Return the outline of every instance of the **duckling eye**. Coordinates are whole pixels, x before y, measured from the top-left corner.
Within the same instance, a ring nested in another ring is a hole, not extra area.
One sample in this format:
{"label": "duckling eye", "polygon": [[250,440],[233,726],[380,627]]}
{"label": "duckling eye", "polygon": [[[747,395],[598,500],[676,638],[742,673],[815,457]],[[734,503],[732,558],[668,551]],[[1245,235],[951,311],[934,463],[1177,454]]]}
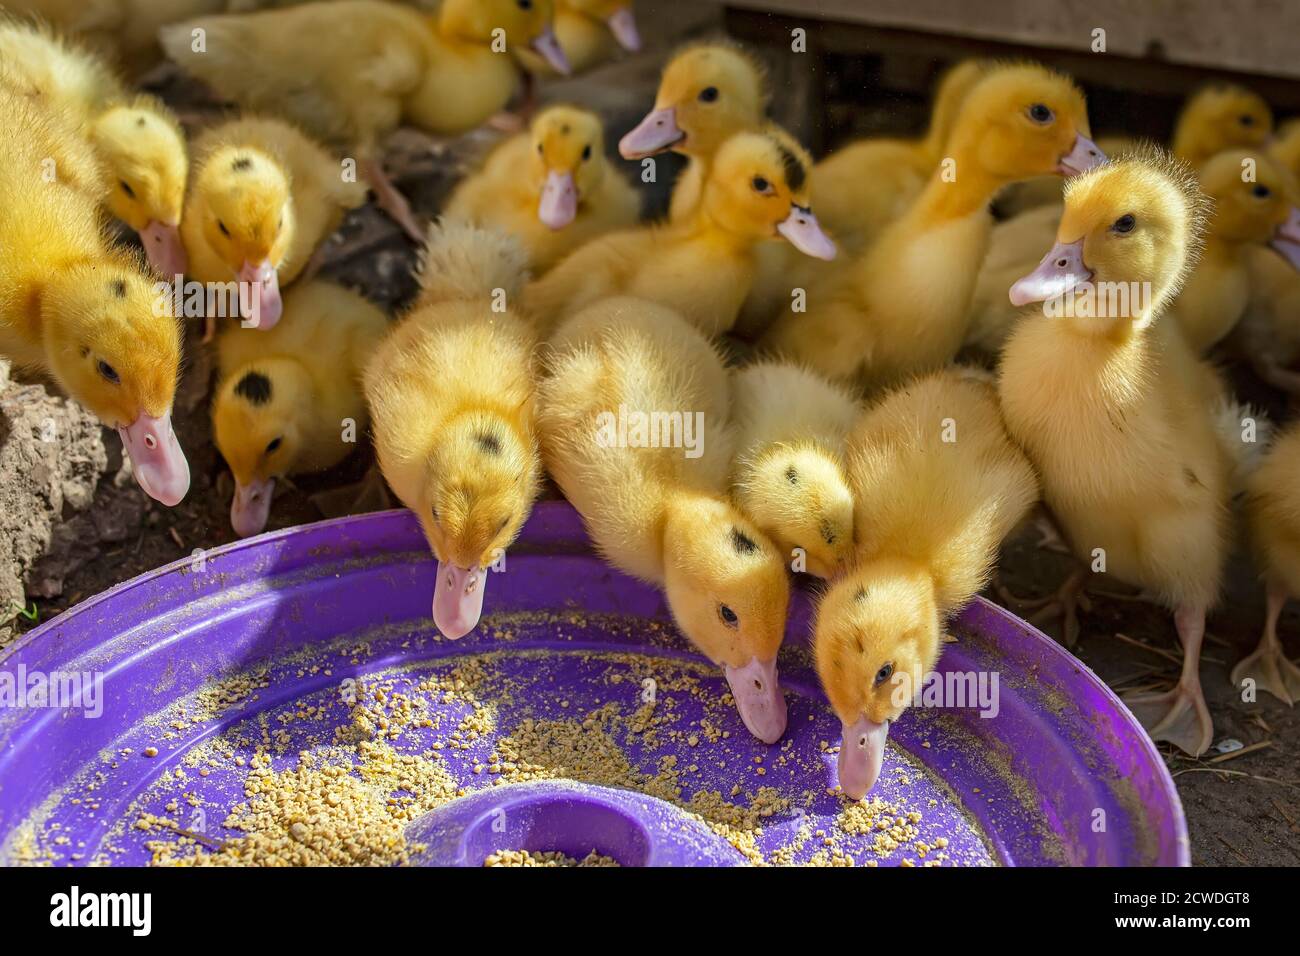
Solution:
{"label": "duckling eye", "polygon": [[539,156],[544,155],[544,148],[543,144],[539,142],[537,145],[537,152]]}
{"label": "duckling eye", "polygon": [[874,680],[874,685],[878,686],[882,684],[892,676],[894,668],[893,662],[887,662],[876,674]]}
{"label": "duckling eye", "polygon": [[1243,114],[1239,117],[1239,121],[1242,126],[1249,127],[1253,125],[1255,120],[1253,116],[1249,114]]}
{"label": "duckling eye", "polygon": [[1051,122],[1054,118],[1054,114],[1052,110],[1044,104],[1039,103],[1031,106],[1028,110],[1029,117],[1036,123],[1044,125]]}
{"label": "duckling eye", "polygon": [[699,102],[710,103],[716,102],[719,99],[720,93],[716,87],[711,86],[705,88],[699,93],[698,98]]}
{"label": "duckling eye", "polygon": [[526,11],[531,9],[533,5],[533,0],[516,0],[518,8]]}
{"label": "duckling eye", "polygon": [[1115,221],[1112,227],[1112,231],[1119,234],[1126,234],[1132,232],[1136,224],[1136,220],[1134,214],[1126,214]]}
{"label": "duckling eye", "polygon": [[1271,195],[1271,190],[1266,185],[1258,184],[1253,188],[1253,195],[1258,198],[1262,199],[1267,198]]}
{"label": "duckling eye", "polygon": [[752,186],[754,190],[760,193],[766,193],[770,192],[772,187],[770,182],[764,177],[760,176],[755,176],[752,181]]}
{"label": "duckling eye", "polygon": [[726,627],[735,628],[738,626],[738,617],[734,611],[728,606],[724,604],[719,604],[718,609],[719,616]]}
{"label": "duckling eye", "polygon": [[120,180],[119,184],[122,190],[128,197],[133,199],[136,198],[136,194],[130,185],[124,180]]}
{"label": "duckling eye", "polygon": [[97,363],[96,367],[98,372],[105,380],[114,385],[120,384],[120,377],[116,370],[101,358]]}
{"label": "duckling eye", "polygon": [[218,225],[220,232],[224,235],[228,237],[231,235],[228,229],[222,221],[218,220]]}
{"label": "duckling eye", "polygon": [[584,147],[582,154],[582,160],[585,161],[590,160],[592,153],[592,149],[590,143]]}
{"label": "duckling eye", "polygon": [[282,446],[282,437],[276,437],[267,444],[265,451],[268,455],[276,451]]}

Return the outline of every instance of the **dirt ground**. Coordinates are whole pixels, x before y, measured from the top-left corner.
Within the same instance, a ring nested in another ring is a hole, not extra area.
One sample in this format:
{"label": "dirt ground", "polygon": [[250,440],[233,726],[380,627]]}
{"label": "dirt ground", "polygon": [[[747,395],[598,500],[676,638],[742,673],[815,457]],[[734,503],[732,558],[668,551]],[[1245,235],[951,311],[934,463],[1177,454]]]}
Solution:
{"label": "dirt ground", "polygon": [[[1162,746],[1184,804],[1191,835],[1193,862],[1199,865],[1300,864],[1300,713],[1265,695],[1259,703],[1244,704],[1228,682],[1230,666],[1255,644],[1263,621],[1262,593],[1247,557],[1234,558],[1227,599],[1212,620],[1201,673],[1216,726],[1215,743],[1237,739],[1245,749],[1195,760]],[[110,463],[89,509],[121,523],[120,533],[85,549],[63,577],[62,594],[35,602],[39,622],[121,581],[181,557],[235,540],[227,517],[233,484],[211,442],[206,401],[212,368],[191,327],[186,347],[187,363],[175,413],[175,427],[191,463],[193,484],[181,505],[168,510],[145,498],[133,485],[113,481],[122,455],[116,436],[104,436]],[[1173,685],[1179,652],[1169,613],[1146,604],[1096,597],[1092,611],[1083,615],[1077,655],[1116,689],[1158,684]],[[373,205],[354,212],[336,238],[332,263],[323,271],[395,311],[413,294],[414,248]],[[480,133],[430,150],[428,142],[397,140],[389,154],[389,166],[419,212],[432,217],[453,184],[494,139],[492,133]],[[584,98],[607,115],[613,144],[650,103],[658,64],[653,56],[625,65],[583,88]],[[359,480],[373,463],[368,447],[334,471],[279,484],[268,530],[318,520],[331,510],[318,495]],[[1036,547],[1036,535],[1031,529],[1007,544],[1000,572],[1001,582],[1016,594],[1042,594],[1054,588],[1069,568],[1066,557]],[[177,108],[193,116],[208,108],[202,95],[169,77],[158,87]],[[1283,617],[1282,630],[1292,656],[1300,655],[1300,605],[1298,601]],[[1242,393],[1285,419],[1286,409],[1255,382],[1237,379]],[[664,204],[663,188],[650,202],[649,211]],[[569,95],[563,88],[546,91],[546,99]],[[20,618],[19,630],[36,625]]]}

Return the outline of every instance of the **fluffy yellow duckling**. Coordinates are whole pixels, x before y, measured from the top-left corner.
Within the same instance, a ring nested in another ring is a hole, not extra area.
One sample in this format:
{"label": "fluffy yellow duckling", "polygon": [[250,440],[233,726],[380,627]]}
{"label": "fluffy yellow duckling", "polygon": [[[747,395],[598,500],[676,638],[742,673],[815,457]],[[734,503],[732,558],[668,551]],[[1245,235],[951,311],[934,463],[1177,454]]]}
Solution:
{"label": "fluffy yellow duckling", "polygon": [[222,124],[200,135],[194,146],[196,163],[191,190],[185,205],[182,233],[192,278],[202,283],[240,282],[257,293],[245,296],[258,328],[269,329],[279,320],[282,306],[279,286],[292,282],[307,266],[317,248],[336,230],[346,212],[365,202],[365,187],[342,177],[340,163],[320,145],[288,123],[277,119],[248,117]]}
{"label": "fluffy yellow duckling", "polygon": [[668,305],[708,335],[722,334],[733,325],[756,274],[756,248],[762,241],[784,238],[807,255],[832,259],[836,249],[820,228],[807,202],[808,154],[787,133],[773,126],[761,132],[737,134],[719,150],[712,164],[701,203],[687,222],[611,233],[577,250],[525,291],[525,310],[545,330],[554,329],[561,319],[599,299],[614,295],[630,295]]}
{"label": "fluffy yellow duckling", "polygon": [[431,227],[421,273],[422,292],[414,308],[380,346],[365,370],[364,389],[371,411],[376,452],[382,473],[399,499],[416,514],[439,565],[433,603],[433,619],[444,635],[455,640],[473,629],[481,613],[488,572],[521,530],[540,487],[541,465],[535,435],[534,386],[531,363],[535,341],[531,329],[510,308],[498,308],[498,289],[506,304],[515,302],[525,255],[514,239],[457,222]]}
{"label": "fluffy yellow duckling", "polygon": [[[641,50],[641,40],[631,0],[556,0],[554,32],[572,72],[581,73],[610,58],[615,45],[633,53]],[[530,50],[518,52],[520,60],[531,73],[544,74],[556,72],[546,60]]]}
{"label": "fluffy yellow duckling", "polygon": [[1239,689],[1247,678],[1253,680],[1256,686],[1293,705],[1300,697],[1300,668],[1287,659],[1277,633],[1278,619],[1287,600],[1300,595],[1300,426],[1293,425],[1278,437],[1248,481],[1246,512],[1257,557],[1266,582],[1267,604],[1264,632],[1258,648],[1233,669],[1231,680]]}
{"label": "fluffy yellow duckling", "polygon": [[1171,148],[1174,155],[1197,169],[1217,153],[1226,148],[1239,147],[1248,149],[1262,146],[1273,132],[1273,118],[1271,110],[1262,97],[1248,89],[1230,84],[1216,84],[1205,87],[1189,98],[1177,122]]}
{"label": "fluffy yellow duckling", "polygon": [[663,71],[653,110],[619,142],[619,151],[625,159],[641,159],[670,149],[689,158],[689,164],[674,186],[669,218],[675,222],[690,218],[698,206],[714,155],[735,134],[763,126],[768,97],[763,69],[753,57],[734,45],[712,42],[688,46],[671,59]]}
{"label": "fluffy yellow duckling", "polygon": [[502,109],[515,91],[520,76],[514,59],[493,48],[504,38],[506,50],[532,45],[563,73],[568,68],[552,30],[553,0],[445,0],[436,14],[376,0],[334,0],[262,12],[202,18],[164,28],[159,36],[167,55],[187,71],[246,108],[284,115],[323,141],[356,149],[362,173],[374,189],[378,201],[413,238],[424,238],[418,222],[375,158],[381,139],[405,122],[435,134],[456,134],[472,129]]}
{"label": "fluffy yellow duckling", "polygon": [[938,661],[944,622],[973,598],[989,579],[1001,542],[1031,510],[1039,492],[1031,465],[1006,435],[992,385],[955,368],[923,377],[894,392],[864,414],[849,436],[848,467],[856,502],[857,550],[854,566],[834,583],[818,607],[814,631],[815,658],[819,676],[844,730],[838,765],[839,783],[850,798],[859,799],[873,787],[879,775],[890,722],[897,720]]}
{"label": "fluffy yellow duckling", "polygon": [[368,414],[361,388],[361,371],[388,329],[384,312],[356,293],[328,282],[308,282],[291,289],[284,298],[284,321],[269,333],[235,327],[223,333],[218,343],[219,381],[212,408],[214,442],[234,475],[236,487],[231,509],[231,525],[241,538],[260,533],[266,526],[277,479],[331,468],[350,454],[368,426]]}
{"label": "fluffy yellow duckling", "polygon": [[890,225],[866,251],[835,269],[825,280],[807,290],[806,312],[785,311],[762,341],[771,350],[808,365],[835,381],[859,380],[876,389],[952,360],[963,343],[972,291],[988,243],[991,220],[987,206],[1005,184],[1042,173],[1072,174],[1091,167],[1103,158],[1089,138],[1084,96],[1068,78],[1031,64],[990,68],[965,98],[946,150],[952,162],[939,168],[905,215]]}
{"label": "fluffy yellow duckling", "polygon": [[[552,352],[539,392],[539,425],[547,468],[580,515],[598,549],[617,568],[664,589],[675,623],[703,654],[724,669],[744,724],[759,739],[773,744],[786,727],[786,706],[777,678],[776,656],[784,634],[790,587],[782,553],[726,499],[727,475],[733,446],[728,421],[728,382],[721,358],[705,337],[671,309],[641,299],[607,298],[571,316],[551,340]],[[663,417],[658,425],[643,418],[653,413]]]}
{"label": "fluffy yellow duckling", "polygon": [[189,489],[189,468],[171,426],[171,412],[180,361],[180,336],[168,297],[157,289],[134,257],[113,247],[103,231],[98,207],[92,197],[57,178],[46,178],[50,157],[74,153],[79,142],[76,132],[36,102],[0,86],[0,122],[7,131],[0,144],[0,280],[0,351],[17,365],[41,369],[51,375],[68,394],[120,434],[140,485],[148,494],[167,505],[176,505]]}
{"label": "fluffy yellow duckling", "polygon": [[[1229,500],[1234,473],[1249,446],[1241,440],[1241,411],[1231,404],[1215,371],[1199,361],[1173,323],[1157,321],[1183,282],[1197,253],[1207,205],[1190,170],[1169,155],[1152,151],[1105,165],[1069,183],[1057,242],[1035,271],[1012,286],[1011,297],[1019,306],[1045,300],[1048,317],[1026,316],[1015,329],[1003,353],[999,393],[1009,430],[1039,471],[1045,499],[1079,560],[1155,595],[1170,607],[1184,651],[1183,676],[1170,694],[1133,697],[1127,702],[1155,739],[1169,741],[1190,754],[1202,754],[1212,741],[1213,725],[1200,686],[1198,666],[1207,612],[1218,598],[1229,533]],[[1087,573],[1081,570],[1068,580],[1056,602],[1069,618]]]}
{"label": "fluffy yellow duckling", "polygon": [[186,264],[178,233],[188,168],[185,140],[177,121],[162,103],[148,96],[132,96],[102,58],[56,34],[47,27],[21,22],[0,16],[0,55],[6,84],[30,93],[84,125],[84,133],[103,164],[105,180],[104,200],[112,214],[130,226],[139,236],[151,264],[160,275],[171,277],[184,273]]}
{"label": "fluffy yellow duckling", "polygon": [[541,274],[574,249],[611,230],[632,227],[639,217],[640,199],[635,188],[607,162],[604,152],[604,132],[599,118],[591,112],[571,106],[553,106],[536,115],[528,132],[512,137],[491,153],[483,169],[460,184],[449,200],[443,215],[501,229],[519,237],[528,253],[528,265],[535,274]]}
{"label": "fluffy yellow duckling", "polygon": [[856,401],[843,390],[805,369],[782,362],[766,361],[751,365],[733,374],[733,422],[736,428],[736,456],[731,482],[735,503],[791,560],[795,569],[829,579],[853,550],[853,498],[845,471],[844,441],[859,412]]}

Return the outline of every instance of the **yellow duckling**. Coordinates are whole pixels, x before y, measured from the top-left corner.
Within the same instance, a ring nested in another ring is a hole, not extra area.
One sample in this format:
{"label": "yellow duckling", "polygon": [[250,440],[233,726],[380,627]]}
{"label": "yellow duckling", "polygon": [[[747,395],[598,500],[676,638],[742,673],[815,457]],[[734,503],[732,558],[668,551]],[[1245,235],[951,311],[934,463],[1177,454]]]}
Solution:
{"label": "yellow duckling", "polygon": [[755,249],[762,241],[784,238],[806,255],[832,259],[836,248],[820,229],[807,201],[808,154],[788,134],[773,125],[762,132],[737,134],[721,148],[713,161],[701,204],[687,222],[611,233],[577,250],[525,291],[525,311],[545,330],[553,329],[565,317],[604,297],[628,295],[666,304],[708,335],[722,334],[733,325],[756,273]]}
{"label": "yellow duckling", "polygon": [[[554,32],[572,72],[581,73],[610,58],[615,44],[631,53],[641,50],[641,40],[631,0],[556,0]],[[554,74],[554,70],[544,58],[528,49],[517,52],[525,67],[534,74]]]}
{"label": "yellow duckling", "polygon": [[1264,632],[1258,648],[1233,668],[1231,680],[1239,689],[1248,678],[1259,688],[1292,705],[1300,698],[1300,668],[1287,659],[1277,633],[1278,619],[1287,600],[1300,595],[1300,480],[1300,426],[1293,425],[1278,437],[1248,481],[1246,512],[1259,565],[1263,569],[1267,592],[1267,606]]}
{"label": "yellow duckling", "polygon": [[[1057,242],[1034,272],[1013,285],[1010,295],[1017,306],[1044,300],[1048,317],[1026,316],[1016,327],[1002,355],[1000,394],[1008,429],[1039,471],[1045,499],[1079,560],[1152,593],[1174,610],[1174,621],[1185,652],[1179,685],[1168,694],[1133,697],[1128,704],[1156,740],[1168,740],[1190,754],[1202,754],[1212,741],[1213,725],[1201,691],[1198,668],[1206,615],[1218,598],[1229,535],[1229,502],[1234,474],[1249,447],[1241,439],[1242,412],[1231,403],[1216,372],[1199,361],[1173,323],[1158,321],[1196,260],[1207,205],[1190,170],[1168,155],[1152,151],[1105,165],[1069,183]],[[1081,569],[1068,580],[1054,603],[1067,615],[1067,635],[1086,572]]]}
{"label": "yellow duckling", "polygon": [[806,291],[806,312],[784,311],[763,341],[772,351],[808,365],[835,381],[857,380],[877,389],[952,360],[963,343],[972,291],[988,243],[991,220],[987,207],[995,194],[1007,183],[1045,173],[1074,174],[1103,159],[1089,138],[1084,96],[1069,79],[1032,64],[990,68],[965,98],[947,148],[951,162],[942,164],[905,215],[890,225],[867,250]]}
{"label": "yellow duckling", "polygon": [[768,97],[764,72],[758,62],[741,48],[728,44],[713,42],[688,46],[674,56],[665,67],[652,111],[619,142],[620,154],[626,159],[642,159],[670,149],[689,158],[689,164],[674,186],[669,218],[676,223],[690,218],[698,206],[714,155],[736,133],[759,129],[764,123]]}
{"label": "yellow duckling", "polygon": [[535,274],[541,274],[574,249],[611,230],[632,227],[639,217],[640,199],[635,188],[607,162],[604,153],[604,133],[599,117],[589,111],[569,106],[554,106],[542,111],[534,119],[528,132],[512,137],[491,153],[483,169],[460,184],[449,200],[444,215],[502,229],[520,238],[528,253],[528,265]]}
{"label": "yellow duckling", "polygon": [[234,475],[236,487],[231,509],[231,526],[241,538],[260,533],[266,525],[277,480],[290,475],[322,471],[339,463],[357,447],[357,437],[367,430],[368,414],[361,388],[361,371],[388,329],[384,312],[356,293],[328,282],[307,282],[289,290],[284,301],[285,320],[269,333],[235,327],[225,332],[218,341],[219,381],[212,406],[213,436],[218,449]]}
{"label": "yellow duckling", "polygon": [[539,422],[546,465],[570,503],[579,511],[597,548],[617,568],[662,588],[677,625],[704,655],[724,669],[743,722],[754,735],[770,744],[779,739],[786,727],[786,706],[777,678],[777,652],[783,639],[790,586],[781,552],[726,499],[727,473],[732,455],[726,372],[714,347],[682,317],[663,305],[622,297],[603,300],[573,315],[557,332],[539,393]]}
{"label": "yellow duckling", "polygon": [[961,370],[947,370],[921,378],[894,392],[864,414],[848,438],[848,468],[856,501],[857,551],[853,567],[834,582],[819,605],[814,628],[815,661],[821,681],[844,730],[837,771],[843,791],[858,800],[874,786],[880,771],[889,727],[902,713],[937,664],[944,624],[986,585],[1003,539],[1024,519],[1037,499],[1038,489],[1032,467],[1005,432],[993,387]]}
{"label": "yellow duckling", "polygon": [[202,283],[223,283],[236,280],[257,293],[246,296],[251,319],[258,328],[269,329],[279,320],[282,304],[279,286],[292,282],[308,264],[317,248],[337,229],[347,211],[365,202],[365,187],[341,175],[342,166],[325,149],[291,125],[278,119],[249,117],[224,123],[206,132],[195,141],[196,164],[192,188],[186,202],[182,230],[192,278]]}
{"label": "yellow duckling", "polygon": [[733,421],[736,427],[736,457],[730,485],[737,505],[792,560],[794,569],[829,579],[853,551],[853,498],[845,471],[844,442],[860,411],[854,398],[806,369],[780,362],[765,360],[733,373]]}
{"label": "yellow duckling", "polygon": [[62,38],[48,28],[0,17],[0,60],[4,67],[4,83],[33,95],[83,125],[84,132],[103,165],[105,180],[101,194],[111,213],[136,231],[154,270],[169,278],[184,273],[186,265],[178,231],[189,167],[184,137],[176,120],[162,103],[148,96],[132,96],[101,57]]}
{"label": "yellow duckling", "polygon": [[95,199],[57,178],[46,178],[50,157],[74,153],[80,141],[75,130],[35,101],[0,85],[0,120],[7,132],[0,140],[0,207],[0,352],[17,364],[49,373],[68,394],[120,434],[140,485],[150,495],[166,505],[176,505],[188,491],[190,471],[170,423],[180,360],[180,334],[167,296],[148,278],[134,257],[113,247],[104,232]]}
{"label": "yellow duckling", "polygon": [[505,106],[518,85],[519,73],[513,57],[500,55],[503,37],[507,50],[531,45],[563,73],[568,68],[552,30],[553,0],[445,0],[436,14],[376,0],[331,0],[276,10],[203,18],[163,28],[159,37],[168,56],[188,72],[247,109],[283,115],[323,141],[356,149],[362,174],[369,181],[381,206],[417,241],[424,237],[418,222],[375,158],[382,139],[404,122],[435,134],[457,134],[478,126]]}
{"label": "yellow duckling", "polygon": [[371,411],[376,452],[382,473],[397,497],[416,514],[439,565],[433,601],[433,620],[444,635],[454,640],[473,630],[481,613],[488,572],[515,538],[529,514],[543,475],[536,441],[532,357],[535,341],[530,327],[510,309],[497,309],[499,289],[506,304],[515,302],[524,262],[523,249],[510,237],[462,224],[448,223],[431,228],[421,272],[422,293],[413,309],[378,349],[365,370],[364,389]]}

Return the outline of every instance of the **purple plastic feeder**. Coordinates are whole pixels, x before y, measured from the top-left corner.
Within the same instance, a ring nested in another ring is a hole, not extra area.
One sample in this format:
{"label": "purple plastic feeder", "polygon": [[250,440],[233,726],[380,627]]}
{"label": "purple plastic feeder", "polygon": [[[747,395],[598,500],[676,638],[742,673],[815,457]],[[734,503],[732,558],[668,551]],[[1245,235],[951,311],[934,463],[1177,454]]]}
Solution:
{"label": "purple plastic feeder", "polygon": [[[441,638],[428,615],[436,567],[413,516],[397,511],[314,524],[242,541],[143,575],[84,603],[28,634],[0,662],[12,679],[99,677],[103,693],[86,707],[23,706],[0,709],[0,863],[143,864],[155,858],[160,840],[203,854],[240,844],[242,811],[257,795],[248,773],[291,774],[307,754],[333,755],[361,737],[422,768],[443,790],[438,800],[372,777],[360,763],[346,770],[379,794],[377,804],[403,807],[404,862],[477,866],[499,850],[559,851],[578,859],[594,851],[625,865],[737,865],[745,862],[982,865],[1187,865],[1187,832],[1175,788],[1157,752],[1126,708],[1086,667],[1028,624],[980,599],[960,616],[939,665],[940,674],[997,676],[995,706],[913,707],[895,724],[878,786],[858,805],[833,791],[840,726],[817,685],[808,644],[811,602],[796,593],[779,670],[789,705],[789,727],[782,741],[768,747],[747,733],[728,697],[725,677],[675,633],[662,594],[615,571],[593,554],[576,513],[562,501],[538,505],[501,572],[492,574],[483,622],[459,642]],[[382,721],[358,729],[354,692],[379,698]],[[578,759],[576,740],[599,744],[600,764]]]}

